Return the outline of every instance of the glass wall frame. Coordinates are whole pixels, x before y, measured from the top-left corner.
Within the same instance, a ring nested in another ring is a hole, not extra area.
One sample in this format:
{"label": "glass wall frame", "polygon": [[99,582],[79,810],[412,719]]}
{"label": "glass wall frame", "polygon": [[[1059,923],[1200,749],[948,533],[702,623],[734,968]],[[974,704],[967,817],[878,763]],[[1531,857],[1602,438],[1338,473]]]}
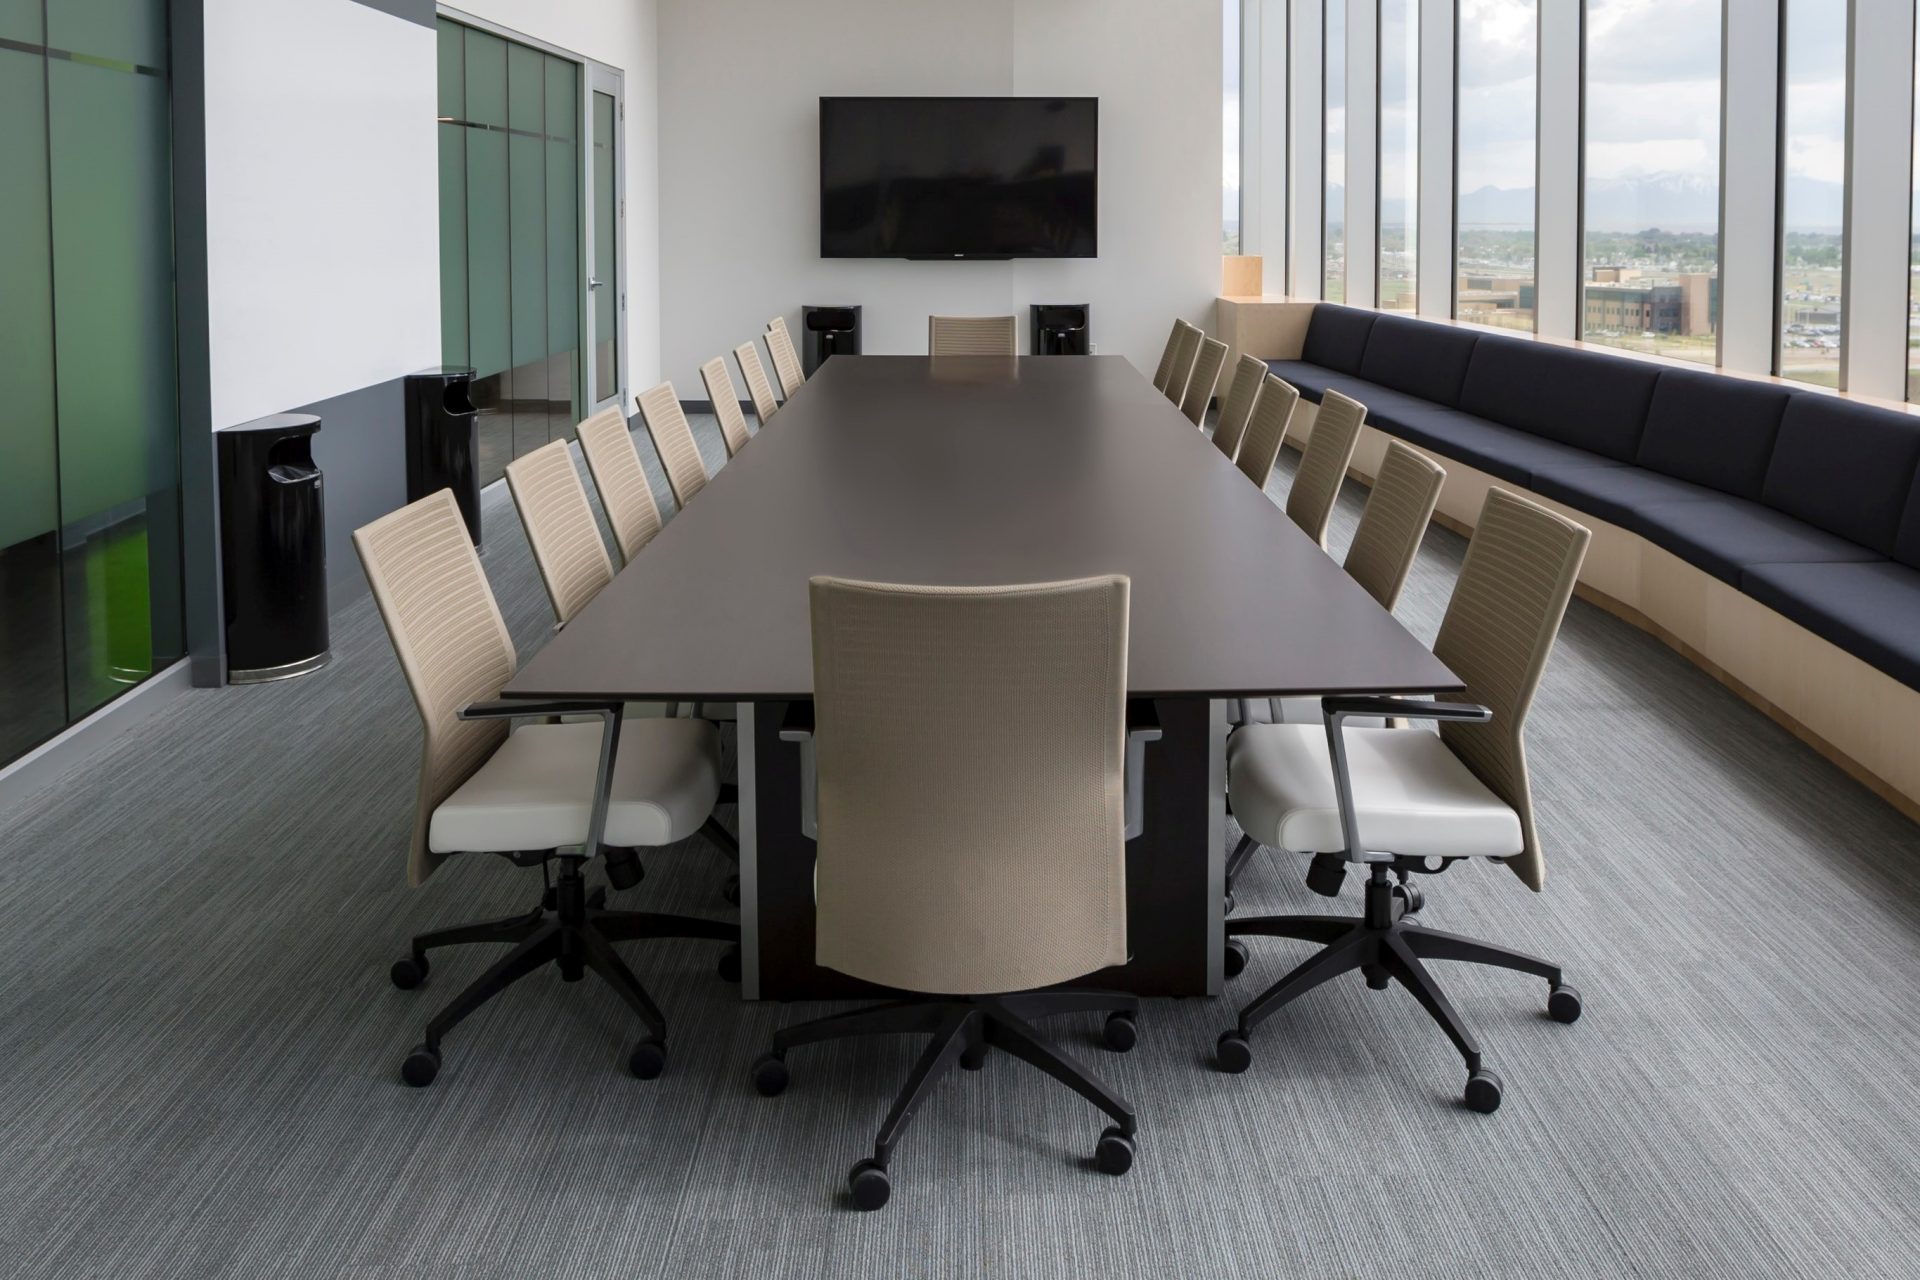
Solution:
{"label": "glass wall frame", "polygon": [[184,650],[178,407],[173,262],[170,54],[166,0],[96,0],[84,5],[5,0],[0,15],[0,457],[0,765],[15,758],[181,658]]}

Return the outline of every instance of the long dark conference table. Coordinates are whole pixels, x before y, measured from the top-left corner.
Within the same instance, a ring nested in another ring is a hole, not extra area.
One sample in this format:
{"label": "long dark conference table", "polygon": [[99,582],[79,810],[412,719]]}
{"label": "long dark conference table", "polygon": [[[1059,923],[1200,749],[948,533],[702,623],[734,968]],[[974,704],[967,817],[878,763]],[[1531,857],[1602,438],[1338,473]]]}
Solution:
{"label": "long dark conference table", "polygon": [[833,357],[607,589],[514,676],[503,696],[544,699],[738,702],[743,992],[749,998],[794,999],[866,994],[871,988],[814,964],[813,843],[801,832],[799,750],[777,737],[790,703],[812,696],[808,577],[818,574],[917,584],[1013,584],[1115,572],[1131,577],[1129,697],[1153,700],[1164,737],[1146,748],[1144,832],[1127,845],[1130,963],[1088,981],[1156,996],[1218,993],[1223,945],[1226,698],[1350,692],[1415,694],[1459,690],[1460,681],[1343,572],[1122,357]]}

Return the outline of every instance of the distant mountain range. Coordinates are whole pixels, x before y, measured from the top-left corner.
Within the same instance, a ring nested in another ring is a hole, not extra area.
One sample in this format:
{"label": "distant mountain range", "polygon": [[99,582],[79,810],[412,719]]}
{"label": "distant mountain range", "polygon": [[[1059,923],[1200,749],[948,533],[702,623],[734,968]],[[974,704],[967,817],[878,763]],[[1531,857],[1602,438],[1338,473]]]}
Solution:
{"label": "distant mountain range", "polygon": [[[1636,231],[1654,228],[1678,232],[1712,232],[1719,222],[1718,193],[1715,185],[1693,174],[1660,173],[1588,183],[1587,227],[1603,231]],[[1527,226],[1535,216],[1535,189],[1486,186],[1460,196],[1458,220],[1466,226]],[[1790,229],[1837,233],[1843,221],[1843,189],[1841,184],[1793,177],[1789,181]],[[1392,198],[1382,201],[1381,220],[1390,225],[1404,220],[1404,201]]]}

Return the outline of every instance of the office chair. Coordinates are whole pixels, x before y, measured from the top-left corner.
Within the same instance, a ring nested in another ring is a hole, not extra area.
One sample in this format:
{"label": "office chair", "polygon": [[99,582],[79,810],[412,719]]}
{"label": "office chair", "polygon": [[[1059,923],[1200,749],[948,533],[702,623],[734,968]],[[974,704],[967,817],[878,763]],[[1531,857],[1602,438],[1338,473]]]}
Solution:
{"label": "office chair", "polygon": [[1182,413],[1198,428],[1203,424],[1206,411],[1211,403],[1227,350],[1226,344],[1203,335],[1200,347],[1190,374],[1186,391],[1179,405]]}
{"label": "office chair", "polygon": [[671,382],[664,382],[637,396],[637,406],[666,472],[670,488],[677,503],[683,509],[708,482],[709,476],[690,427],[683,413]]}
{"label": "office chair", "polygon": [[1185,393],[1205,335],[1196,327],[1187,324],[1178,337],[1172,366],[1168,379],[1162,389],[1169,400],[1177,407],[1183,403]]}
{"label": "office chair", "polygon": [[583,421],[577,431],[581,449],[613,533],[624,564],[630,563],[662,528],[662,520],[626,420],[617,404]]}
{"label": "office chair", "polygon": [[[1393,611],[1429,524],[1444,480],[1444,469],[1424,455],[1397,441],[1389,441],[1344,563],[1345,571],[1387,611]],[[1321,714],[1318,698],[1251,698],[1242,700],[1236,723],[1316,723]],[[1337,855],[1324,855],[1314,858],[1306,875],[1308,886],[1325,896],[1336,896],[1345,876],[1345,860]],[[1226,867],[1226,911],[1234,911],[1233,885],[1239,874],[1259,846],[1251,836],[1243,835]],[[1379,721],[1357,718],[1349,719],[1356,727],[1369,724],[1402,725],[1404,720],[1397,717]]]}
{"label": "office chair", "polygon": [[[505,469],[509,489],[556,615],[556,630],[566,625],[613,579],[614,570],[572,461],[567,441],[554,441],[516,460]],[[721,893],[730,904],[739,903],[738,840],[711,815],[700,829],[732,863]],[[609,880],[616,889],[631,888],[641,880],[644,869],[630,850],[608,850],[606,866]],[[679,715],[680,703],[625,703],[623,714],[629,722],[644,717]],[[691,711],[711,720],[736,718],[731,714],[711,714],[704,703]],[[720,802],[736,803],[737,789],[723,783]],[[623,444],[629,455],[634,452],[630,437]]]}
{"label": "office chair", "polygon": [[[1235,730],[1228,747],[1229,784],[1236,819],[1259,844],[1315,855],[1333,854],[1367,869],[1363,914],[1358,918],[1278,916],[1228,920],[1226,967],[1231,976],[1246,965],[1245,936],[1285,937],[1320,943],[1322,948],[1241,1010],[1237,1026],[1218,1037],[1215,1065],[1225,1072],[1243,1072],[1251,1065],[1250,1035],[1260,1023],[1309,990],[1357,967],[1376,991],[1399,980],[1445,1030],[1467,1065],[1466,1104],[1482,1114],[1499,1108],[1504,1086],[1424,962],[1454,959],[1524,972],[1549,983],[1548,1013],[1563,1024],[1578,1020],[1582,999],[1553,962],[1425,926],[1416,919],[1424,898],[1410,877],[1443,872],[1462,859],[1480,857],[1504,863],[1536,892],[1544,885],[1544,864],[1533,817],[1523,735],[1525,719],[1568,603],[1590,535],[1588,530],[1510,492],[1494,487],[1485,502],[1433,650],[1466,684],[1465,694],[1432,701],[1343,694],[1323,699],[1324,725],[1256,724]],[[1351,728],[1355,715],[1438,720],[1438,734],[1412,728]]]}
{"label": "office chair", "polygon": [[1166,393],[1168,383],[1172,377],[1184,332],[1191,327],[1185,320],[1176,317],[1152,381],[1155,390]]}
{"label": "office chair", "polygon": [[765,336],[783,396],[789,400],[805,384],[805,376],[783,316],[776,316],[769,323]]}
{"label": "office chair", "polygon": [[746,447],[750,438],[745,417],[723,359],[717,356],[700,367],[700,374],[722,432],[723,440],[730,460]]}
{"label": "office chair", "polygon": [[779,406],[754,342],[750,341],[734,348],[734,355],[761,426],[763,430]]}
{"label": "office chair", "polygon": [[930,356],[993,356],[1012,357],[1017,354],[1017,328],[1014,316],[952,316],[930,315],[928,348]]}
{"label": "office chair", "polygon": [[1286,437],[1290,418],[1299,399],[1299,393],[1294,387],[1269,373],[1264,381],[1235,461],[1236,467],[1260,489],[1264,490]]}
{"label": "office chair", "polygon": [[956,1064],[977,1071],[993,1047],[1026,1061],[1082,1095],[1115,1121],[1099,1138],[1095,1160],[1106,1173],[1125,1173],[1135,1153],[1133,1108],[1034,1028],[1031,1019],[1069,1013],[1106,1013],[1105,1044],[1123,1052],[1135,1042],[1136,997],[1056,986],[1127,961],[1124,840],[1139,828],[1138,789],[1126,786],[1157,726],[1126,726],[1127,578],[1112,576],[1015,587],[917,587],[812,579],[815,723],[789,721],[781,737],[802,744],[802,774],[815,784],[803,797],[803,826],[816,838],[817,960],[836,971],[911,994],[900,1000],[786,1027],[752,1069],[755,1088],[770,1097],[788,1087],[787,1053],[803,1045],[862,1034],[932,1034],[881,1129],[871,1157],[854,1165],[848,1183],[856,1206],[875,1210],[890,1198],[888,1164],[905,1126],[934,1083]]}
{"label": "office chair", "polygon": [[1269,374],[1266,364],[1254,356],[1242,355],[1238,362],[1226,395],[1222,402],[1212,441],[1230,462],[1236,459],[1262,386]]}
{"label": "office chair", "polygon": [[[389,977],[402,990],[417,987],[428,977],[432,950],[467,943],[508,944],[510,950],[429,1021],[424,1040],[405,1058],[401,1076],[411,1086],[429,1085],[441,1070],[441,1041],[454,1026],[516,981],[553,963],[568,982],[592,970],[623,998],[647,1030],[627,1059],[632,1074],[647,1080],[664,1070],[666,1020],[612,943],[649,938],[697,938],[728,942],[719,970],[730,981],[739,978],[739,929],[723,921],[606,909],[604,888],[588,892],[582,868],[602,851],[674,844],[701,830],[719,793],[720,743],[713,725],[695,719],[624,720],[619,702],[590,706],[499,699],[515,664],[515,650],[450,490],[441,490],[356,530],[353,540],[423,724],[423,754],[409,864],[410,883],[420,885],[446,859],[458,853],[494,853],[524,867],[539,866],[549,886],[534,907],[523,915],[418,934]],[[524,724],[509,733],[509,719],[548,718],[591,711],[595,722]]]}
{"label": "office chair", "polygon": [[1332,389],[1325,391],[1286,501],[1286,514],[1325,550],[1328,525],[1359,438],[1366,411],[1363,405]]}

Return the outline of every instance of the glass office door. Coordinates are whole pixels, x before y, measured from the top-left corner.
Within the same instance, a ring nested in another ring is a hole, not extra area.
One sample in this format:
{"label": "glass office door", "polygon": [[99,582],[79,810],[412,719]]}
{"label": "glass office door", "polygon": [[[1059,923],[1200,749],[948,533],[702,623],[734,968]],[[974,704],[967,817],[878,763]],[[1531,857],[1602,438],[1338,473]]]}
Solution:
{"label": "glass office door", "polygon": [[473,398],[478,409],[482,483],[500,479],[508,462],[555,439],[570,438],[587,405],[581,324],[586,307],[583,219],[585,170],[582,153],[583,68],[570,59],[481,28],[440,19],[438,93],[443,359],[475,368]]}
{"label": "glass office door", "polygon": [[596,66],[587,71],[590,92],[587,119],[590,161],[588,177],[587,242],[590,247],[587,317],[590,391],[589,399],[594,412],[622,400],[620,353],[625,349],[624,238],[623,92],[620,74]]}

